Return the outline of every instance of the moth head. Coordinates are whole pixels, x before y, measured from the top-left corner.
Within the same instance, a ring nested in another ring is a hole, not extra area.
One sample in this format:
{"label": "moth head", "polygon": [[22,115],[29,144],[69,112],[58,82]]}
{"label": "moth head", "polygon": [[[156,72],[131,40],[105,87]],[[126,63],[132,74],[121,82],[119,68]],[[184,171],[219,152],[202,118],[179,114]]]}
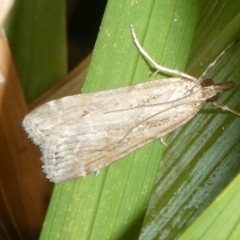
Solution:
{"label": "moth head", "polygon": [[226,91],[235,87],[235,83],[234,81],[230,81],[219,83],[213,83],[215,82],[211,79],[206,79],[202,81],[201,85],[204,89],[206,91],[204,91],[206,96],[209,96],[206,101],[209,102],[214,102],[218,99],[219,93]]}

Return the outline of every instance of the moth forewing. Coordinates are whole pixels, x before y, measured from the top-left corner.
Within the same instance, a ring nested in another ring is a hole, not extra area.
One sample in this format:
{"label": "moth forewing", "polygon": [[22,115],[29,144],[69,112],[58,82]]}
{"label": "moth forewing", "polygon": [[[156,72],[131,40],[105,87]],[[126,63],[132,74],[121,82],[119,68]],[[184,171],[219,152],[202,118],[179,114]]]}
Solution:
{"label": "moth forewing", "polygon": [[[71,119],[64,115],[65,121],[58,124],[49,132],[45,133],[44,141],[39,145],[43,153],[42,160],[44,163],[44,171],[51,181],[57,182],[87,175],[87,174],[98,170],[110,164],[144,145],[167,134],[191,119],[201,109],[204,104],[202,87],[192,81],[175,78],[148,82],[145,90],[145,84],[138,84],[133,86],[117,89],[115,94],[112,94],[114,90],[88,94],[82,94],[84,101],[88,96],[88,102],[91,102],[91,106],[88,112],[80,118],[76,119],[72,119],[71,111],[67,111],[71,115]],[[83,105],[79,104],[77,111],[84,112],[85,106],[83,102]],[[111,100],[114,108],[106,105],[107,100]],[[134,98],[134,101],[129,101],[123,100],[126,96],[130,99]],[[35,111],[44,111],[40,108]],[[167,84],[170,89],[166,90]],[[69,99],[65,97],[65,102]],[[115,95],[115,98],[109,97]],[[48,108],[49,104],[44,106]]]}
{"label": "moth forewing", "polygon": [[163,103],[167,101],[175,100],[178,98],[184,97],[187,91],[191,91],[193,84],[192,82],[188,80],[189,88],[181,88],[182,82],[187,81],[179,78],[172,78],[170,82],[169,79],[152,81],[144,83],[121,88],[93,93],[75,95],[62,98],[57,100],[51,101],[35,109],[25,117],[23,124],[29,135],[38,146],[44,140],[44,136],[49,132],[51,134],[53,128],[60,124],[63,125],[70,120],[78,120],[82,118],[82,116],[89,117],[93,114],[112,111],[121,110],[137,107],[141,107],[141,105]]}

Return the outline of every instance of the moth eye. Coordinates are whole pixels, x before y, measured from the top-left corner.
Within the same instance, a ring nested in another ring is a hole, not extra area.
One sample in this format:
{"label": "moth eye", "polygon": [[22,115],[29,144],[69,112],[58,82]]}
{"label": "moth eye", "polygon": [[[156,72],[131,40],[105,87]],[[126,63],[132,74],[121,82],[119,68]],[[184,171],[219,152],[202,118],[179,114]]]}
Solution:
{"label": "moth eye", "polygon": [[202,81],[201,84],[202,87],[213,86],[215,84],[213,80],[211,79],[206,79]]}

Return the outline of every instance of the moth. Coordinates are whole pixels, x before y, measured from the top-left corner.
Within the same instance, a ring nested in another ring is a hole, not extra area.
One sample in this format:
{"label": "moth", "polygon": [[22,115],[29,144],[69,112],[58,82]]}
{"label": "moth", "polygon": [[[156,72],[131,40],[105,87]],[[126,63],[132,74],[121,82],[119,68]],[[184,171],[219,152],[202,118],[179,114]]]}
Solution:
{"label": "moth", "polygon": [[[234,82],[230,81],[222,83],[215,83],[210,79],[202,80],[208,70],[198,79],[181,72],[164,67],[156,63],[141,46],[131,25],[131,31],[134,42],[140,52],[157,70],[177,77],[156,80],[120,88],[92,93],[81,94],[62,98],[49,102],[35,109],[24,118],[23,125],[26,131],[35,144],[39,146],[42,153],[43,170],[46,174],[47,178],[56,183],[84,176],[90,173],[95,172],[107,166],[135,150],[151,142],[164,136],[190,120],[198,113],[205,103],[210,101],[217,106],[240,116],[239,113],[216,101],[218,94],[234,87]],[[222,52],[210,67],[222,56]]]}

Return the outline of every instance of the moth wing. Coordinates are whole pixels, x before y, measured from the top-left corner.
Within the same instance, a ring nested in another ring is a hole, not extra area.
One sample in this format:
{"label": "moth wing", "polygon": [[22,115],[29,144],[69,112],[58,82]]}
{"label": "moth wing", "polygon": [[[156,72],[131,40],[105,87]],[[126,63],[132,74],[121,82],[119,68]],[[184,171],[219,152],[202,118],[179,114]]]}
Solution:
{"label": "moth wing", "polygon": [[23,121],[23,126],[36,145],[40,145],[46,136],[51,135],[52,131],[59,126],[61,126],[72,120],[79,121],[86,115],[102,113],[112,111],[118,109],[128,109],[153,104],[160,104],[166,102],[175,100],[186,96],[186,94],[194,88],[200,88],[195,82],[189,80],[178,78],[172,78],[168,79],[164,79],[147,82],[116,89],[103,91],[94,93],[81,94],[62,98],[48,102],[37,108],[28,114]]}
{"label": "moth wing", "polygon": [[[158,109],[152,109],[152,118],[148,114],[144,116],[143,109],[137,109],[125,112],[117,112],[106,114],[97,114],[93,117],[83,119],[77,123],[69,121],[67,125],[72,127],[60,126],[56,127],[53,131],[50,138],[46,138],[46,141],[40,145],[43,155],[42,160],[44,164],[43,169],[49,179],[55,182],[59,182],[83,176],[107,166],[131,152],[167,134],[190,120],[202,108],[203,104],[200,102],[175,106],[174,108]],[[98,119],[96,122],[92,119]],[[140,118],[141,114],[144,117]]]}

